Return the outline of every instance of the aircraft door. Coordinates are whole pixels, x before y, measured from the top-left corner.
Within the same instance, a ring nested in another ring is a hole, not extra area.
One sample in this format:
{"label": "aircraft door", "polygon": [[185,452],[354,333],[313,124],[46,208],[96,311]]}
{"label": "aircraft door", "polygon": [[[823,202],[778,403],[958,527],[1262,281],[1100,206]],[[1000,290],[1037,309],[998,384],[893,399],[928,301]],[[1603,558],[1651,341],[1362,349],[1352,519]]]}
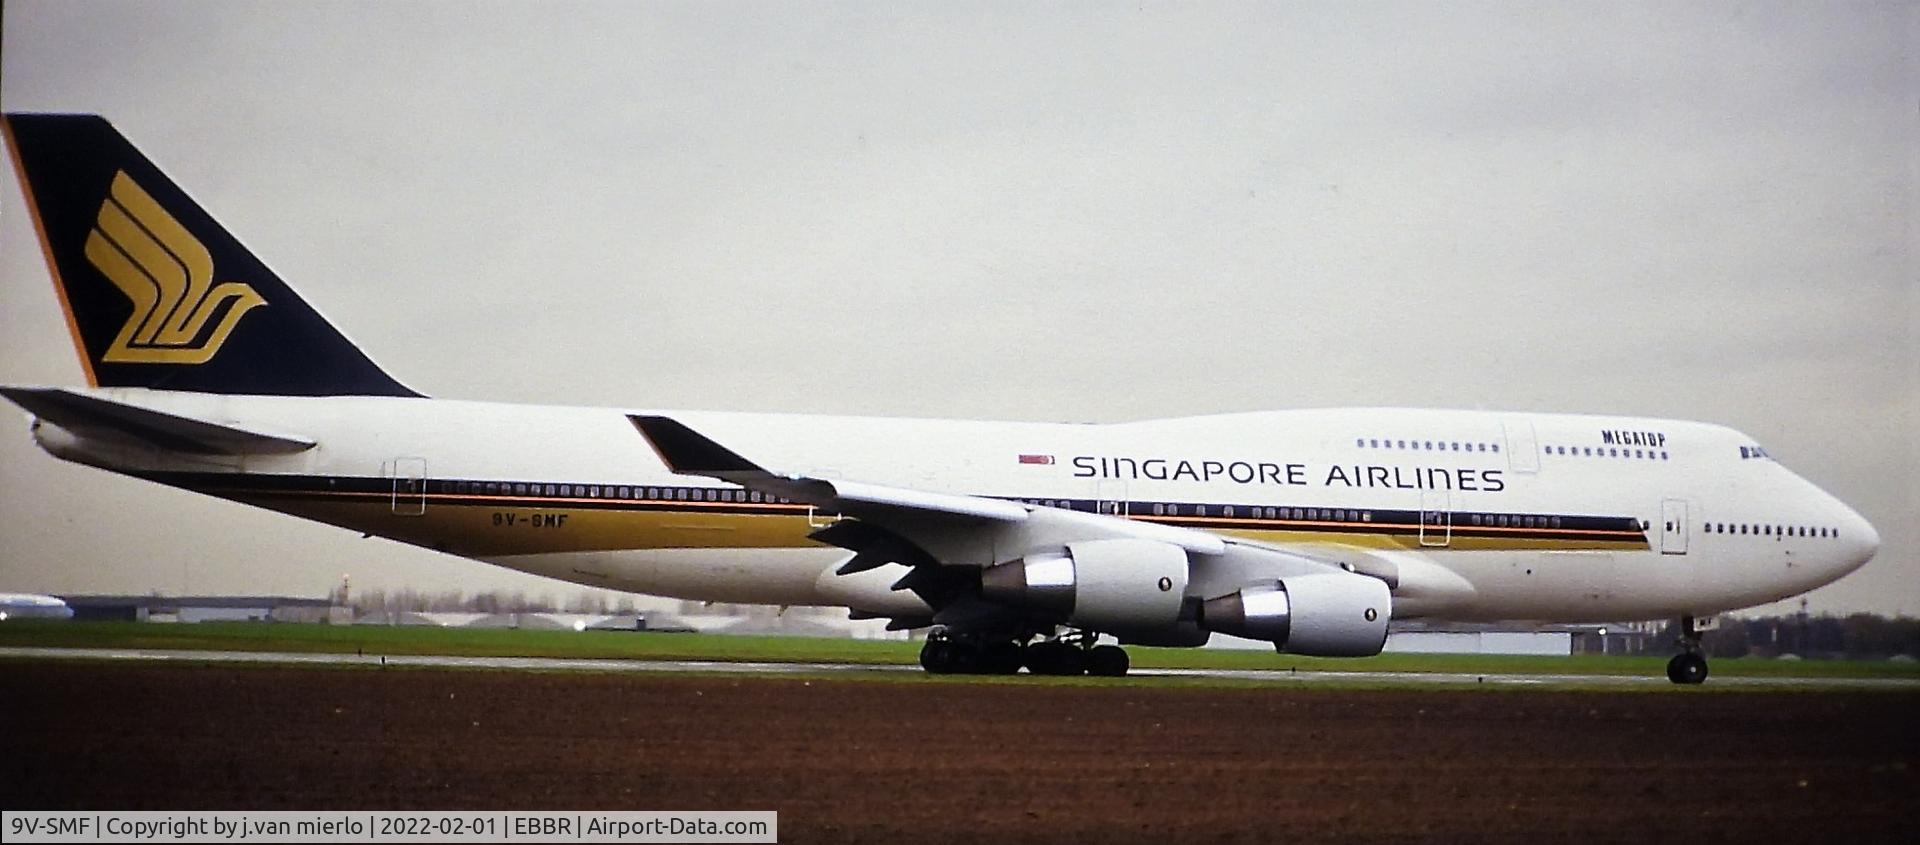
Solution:
{"label": "aircraft door", "polygon": [[1450,505],[1451,491],[1443,489],[1422,491],[1419,540],[1422,547],[1445,547],[1450,545],[1451,525],[1452,517]]}
{"label": "aircraft door", "polygon": [[1502,424],[1508,454],[1510,471],[1519,474],[1529,474],[1538,472],[1540,468],[1538,439],[1532,420],[1518,417],[1504,420]]}
{"label": "aircraft door", "polygon": [[1098,513],[1124,517],[1128,515],[1129,508],[1126,482],[1118,480],[1101,480],[1095,484],[1095,508]]}
{"label": "aircraft door", "polygon": [[389,478],[391,483],[390,507],[393,514],[404,516],[420,516],[424,514],[426,503],[426,463],[424,458],[414,457],[397,457],[383,466],[383,474]]}
{"label": "aircraft door", "polygon": [[1664,499],[1662,505],[1662,518],[1661,550],[1663,554],[1686,554],[1688,549],[1688,508],[1686,500],[1676,499]]}
{"label": "aircraft door", "polygon": [[[840,513],[828,513],[820,510],[815,506],[809,505],[807,509],[808,524],[810,528],[822,528],[836,523],[844,518]],[[843,476],[840,471],[828,468],[816,468],[802,474],[808,477],[832,481],[840,480]]]}

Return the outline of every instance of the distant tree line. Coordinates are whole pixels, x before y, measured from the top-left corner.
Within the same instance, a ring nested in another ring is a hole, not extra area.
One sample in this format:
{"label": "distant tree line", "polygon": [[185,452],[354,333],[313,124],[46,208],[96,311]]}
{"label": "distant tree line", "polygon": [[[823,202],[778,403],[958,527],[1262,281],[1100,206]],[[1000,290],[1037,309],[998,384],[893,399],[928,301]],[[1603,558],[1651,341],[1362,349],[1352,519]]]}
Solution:
{"label": "distant tree line", "polygon": [[[374,589],[351,592],[344,603],[355,609],[355,615],[435,612],[462,612],[491,614],[528,613],[573,613],[597,615],[620,615],[637,613],[637,607],[632,596],[611,597],[608,593],[582,591],[561,600],[551,593],[530,596],[523,592],[490,591],[471,594],[458,590],[431,592],[403,589],[392,591]],[[335,600],[341,599],[336,589]]]}
{"label": "distant tree line", "polygon": [[[1803,614],[1747,618],[1723,617],[1719,628],[1704,633],[1701,644],[1710,657],[1777,657],[1790,654],[1805,658],[1832,659],[1859,659],[1886,658],[1898,655],[1920,658],[1920,619],[1903,616],[1891,618],[1871,613],[1856,613],[1843,616]],[[1647,654],[1669,653],[1678,631],[1672,623],[1642,645]]]}

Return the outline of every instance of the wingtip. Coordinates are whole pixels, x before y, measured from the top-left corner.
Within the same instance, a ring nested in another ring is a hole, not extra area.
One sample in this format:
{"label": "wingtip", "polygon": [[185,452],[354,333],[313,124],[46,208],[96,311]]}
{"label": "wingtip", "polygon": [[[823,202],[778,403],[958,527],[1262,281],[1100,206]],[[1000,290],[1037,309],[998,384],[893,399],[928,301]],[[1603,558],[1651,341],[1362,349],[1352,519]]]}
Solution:
{"label": "wingtip", "polygon": [[666,466],[675,473],[703,475],[746,472],[765,472],[760,467],[676,420],[665,416],[630,414],[628,420],[647,441]]}

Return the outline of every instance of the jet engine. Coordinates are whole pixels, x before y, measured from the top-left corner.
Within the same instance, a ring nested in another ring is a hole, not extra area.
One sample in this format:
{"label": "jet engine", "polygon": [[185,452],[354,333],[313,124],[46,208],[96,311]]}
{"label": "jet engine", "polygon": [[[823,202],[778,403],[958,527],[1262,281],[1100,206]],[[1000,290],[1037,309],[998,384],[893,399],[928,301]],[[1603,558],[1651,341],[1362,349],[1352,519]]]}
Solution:
{"label": "jet engine", "polygon": [[1096,630],[1145,629],[1174,625],[1178,620],[1188,579],[1187,552],[1176,546],[1151,540],[1112,539],[1069,543],[1063,550],[1033,553],[1019,560],[990,567],[981,572],[981,593],[986,599],[1062,618],[1073,625]]}
{"label": "jet engine", "polygon": [[1388,584],[1376,578],[1341,571],[1287,577],[1268,584],[1252,585],[1231,594],[1203,602],[1199,621],[1204,628],[1226,634],[1274,642],[1275,651],[1313,656],[1346,657],[1372,656],[1383,650],[1391,611],[1391,596]]}

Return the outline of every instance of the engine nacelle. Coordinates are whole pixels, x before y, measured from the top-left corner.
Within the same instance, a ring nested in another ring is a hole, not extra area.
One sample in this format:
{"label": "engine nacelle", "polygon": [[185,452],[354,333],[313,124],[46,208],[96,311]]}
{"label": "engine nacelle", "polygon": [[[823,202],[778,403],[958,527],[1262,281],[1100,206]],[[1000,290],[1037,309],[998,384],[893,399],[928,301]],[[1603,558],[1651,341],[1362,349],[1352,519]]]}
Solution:
{"label": "engine nacelle", "polygon": [[1268,585],[1257,585],[1202,603],[1201,625],[1219,633],[1274,642],[1276,651],[1313,656],[1346,657],[1373,656],[1383,650],[1391,611],[1391,596],[1389,586],[1377,578],[1342,572],[1287,577]]}
{"label": "engine nacelle", "polygon": [[1069,543],[1064,550],[1038,553],[984,570],[981,579],[982,596],[990,600],[1064,618],[1070,624],[1095,630],[1148,629],[1177,623],[1188,578],[1187,552],[1176,546],[1151,540],[1115,539]]}

